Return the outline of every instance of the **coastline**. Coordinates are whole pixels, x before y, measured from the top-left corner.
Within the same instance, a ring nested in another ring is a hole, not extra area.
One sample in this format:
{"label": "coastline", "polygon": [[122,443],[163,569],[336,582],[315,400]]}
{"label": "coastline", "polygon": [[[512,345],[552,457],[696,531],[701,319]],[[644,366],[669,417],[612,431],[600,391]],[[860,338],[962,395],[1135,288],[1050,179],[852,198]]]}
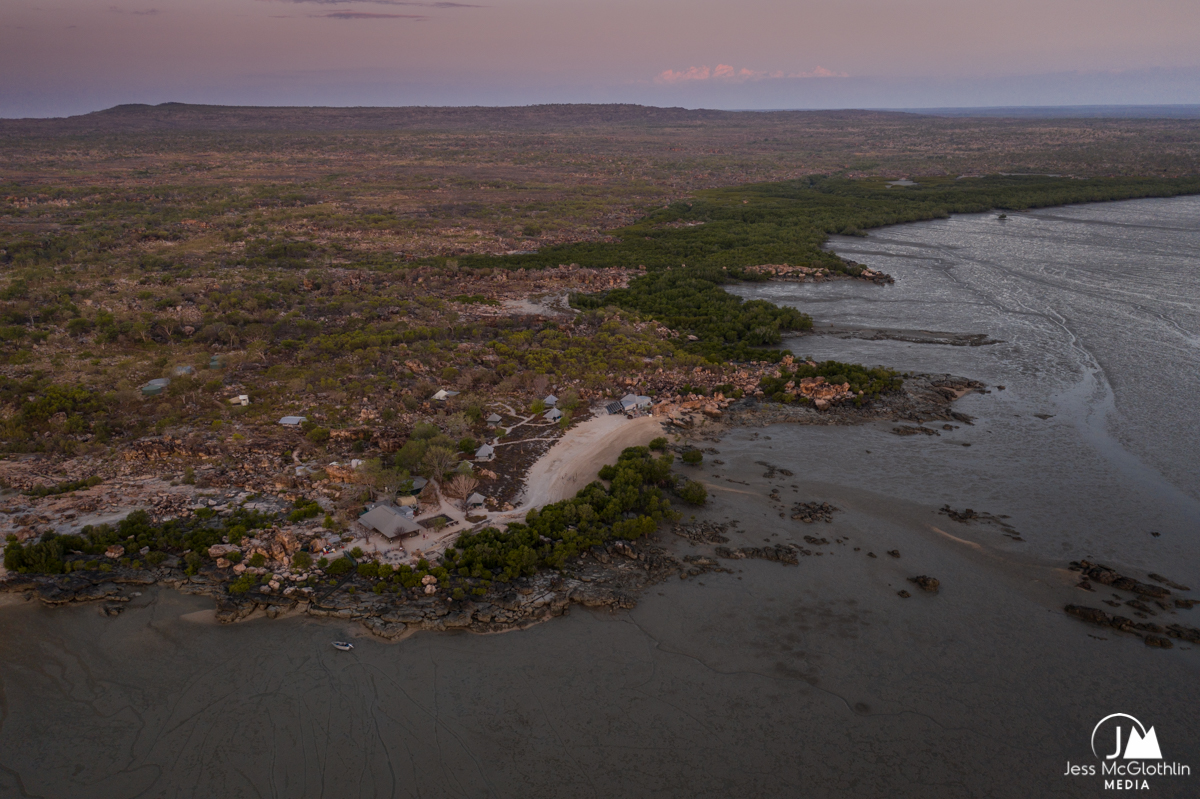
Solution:
{"label": "coastline", "polygon": [[[644,589],[672,577],[687,579],[724,568],[722,562],[746,557],[793,562],[805,552],[736,552],[722,559],[714,552],[691,559],[674,557],[665,546],[674,539],[662,526],[653,535],[632,541],[612,541],[584,552],[559,571],[546,570],[475,599],[453,600],[443,593],[419,598],[374,594],[366,590],[349,594],[341,584],[333,590],[289,595],[275,592],[234,595],[227,591],[229,575],[214,567],[188,577],[178,566],[144,570],[115,567],[111,572],[74,572],[68,575],[10,575],[0,581],[0,594],[15,602],[18,595],[54,607],[98,601],[104,614],[116,617],[139,591],[153,585],[213,599],[215,621],[226,624],[264,617],[275,619],[296,614],[357,622],[380,639],[399,640],[421,630],[491,633],[519,630],[567,613],[572,603],[591,608],[631,609]],[[881,421],[904,422],[933,436],[938,432],[924,423],[947,420],[970,425],[970,417],[951,409],[954,401],[970,392],[987,392],[979,382],[948,375],[910,375],[900,391],[886,394],[862,407],[834,406],[825,410],[746,399],[730,404],[718,419],[702,416],[686,425],[654,415],[628,420],[619,415],[595,418],[581,424],[582,434],[559,441],[534,464],[526,475],[521,508],[494,516],[493,521],[519,521],[526,511],[572,496],[603,464],[614,460],[624,447],[642,444],[665,431],[680,437],[716,441],[730,429],[786,423],[804,425],[855,425]],[[686,525],[676,525],[670,530],[695,544]],[[728,490],[724,485],[707,484],[711,491]]]}

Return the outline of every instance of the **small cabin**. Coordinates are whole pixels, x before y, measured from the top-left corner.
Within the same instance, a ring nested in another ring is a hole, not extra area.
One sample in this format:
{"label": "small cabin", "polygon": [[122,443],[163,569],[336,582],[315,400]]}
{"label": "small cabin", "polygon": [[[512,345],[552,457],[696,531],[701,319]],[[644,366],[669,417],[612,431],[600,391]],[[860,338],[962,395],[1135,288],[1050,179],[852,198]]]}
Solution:
{"label": "small cabin", "polygon": [[426,478],[419,476],[415,476],[401,485],[399,489],[399,493],[414,496],[418,495],[424,488],[428,482]]}
{"label": "small cabin", "polygon": [[377,505],[358,519],[358,523],[368,530],[376,532],[391,540],[400,537],[419,534],[422,529],[414,520],[399,509],[390,505]]}
{"label": "small cabin", "polygon": [[495,450],[493,446],[485,443],[475,451],[474,459],[478,461],[490,461],[494,459],[495,455]]}
{"label": "small cabin", "polygon": [[620,400],[622,406],[626,411],[640,408],[649,407],[654,402],[649,396],[628,394]]}
{"label": "small cabin", "polygon": [[563,412],[553,407],[542,416],[549,421],[554,422],[561,420],[563,417]]}

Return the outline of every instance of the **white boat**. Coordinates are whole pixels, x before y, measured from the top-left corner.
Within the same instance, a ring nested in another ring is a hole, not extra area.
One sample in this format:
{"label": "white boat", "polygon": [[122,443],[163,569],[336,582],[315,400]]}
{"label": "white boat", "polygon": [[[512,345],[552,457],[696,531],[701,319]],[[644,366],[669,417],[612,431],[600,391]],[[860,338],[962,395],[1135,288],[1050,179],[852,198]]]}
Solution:
{"label": "white boat", "polygon": [[350,651],[354,648],[352,644],[347,642],[341,641],[332,641],[332,646],[337,649],[343,651]]}

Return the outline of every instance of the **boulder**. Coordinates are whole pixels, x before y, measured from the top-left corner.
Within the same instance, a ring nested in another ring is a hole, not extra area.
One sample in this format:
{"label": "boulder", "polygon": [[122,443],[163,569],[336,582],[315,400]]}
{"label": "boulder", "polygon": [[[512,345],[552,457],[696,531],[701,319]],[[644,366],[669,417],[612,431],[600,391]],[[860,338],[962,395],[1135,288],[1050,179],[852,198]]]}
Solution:
{"label": "boulder", "polygon": [[940,582],[935,578],[922,575],[908,578],[910,582],[914,583],[923,590],[930,593],[938,593]]}

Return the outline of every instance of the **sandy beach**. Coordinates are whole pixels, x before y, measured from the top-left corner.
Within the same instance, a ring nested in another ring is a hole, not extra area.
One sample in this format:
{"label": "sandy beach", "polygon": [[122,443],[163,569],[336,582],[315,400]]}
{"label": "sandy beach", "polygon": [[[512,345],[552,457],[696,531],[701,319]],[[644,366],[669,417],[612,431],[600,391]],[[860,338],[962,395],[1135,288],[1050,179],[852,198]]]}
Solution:
{"label": "sandy beach", "polygon": [[582,488],[597,478],[599,470],[604,465],[615,462],[621,451],[628,447],[643,445],[664,434],[661,421],[652,417],[642,417],[631,420],[620,414],[611,415],[602,411],[570,430],[544,455],[532,466],[525,480],[526,488],[519,497],[516,509],[497,517],[510,520],[521,518],[531,509],[572,497]]}

